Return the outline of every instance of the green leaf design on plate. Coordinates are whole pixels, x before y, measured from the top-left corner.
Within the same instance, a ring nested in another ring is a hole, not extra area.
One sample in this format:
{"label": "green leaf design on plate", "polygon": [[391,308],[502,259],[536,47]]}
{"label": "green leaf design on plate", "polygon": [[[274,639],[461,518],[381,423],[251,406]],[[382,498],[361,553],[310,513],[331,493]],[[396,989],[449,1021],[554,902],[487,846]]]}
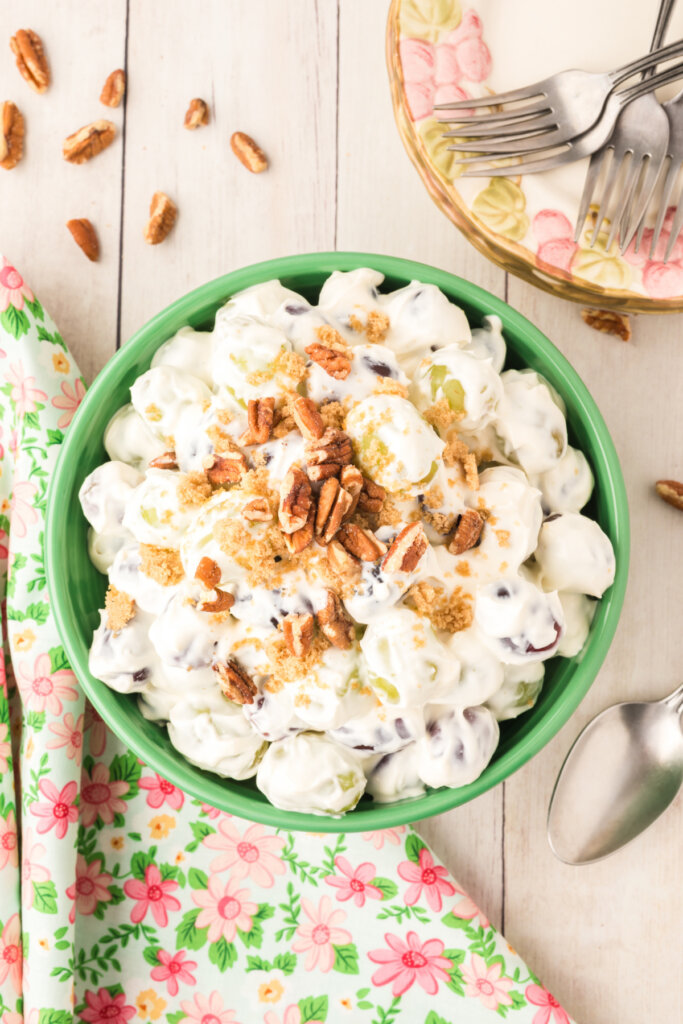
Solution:
{"label": "green leaf design on plate", "polygon": [[513,241],[520,241],[527,233],[529,226],[529,219],[526,213],[526,199],[520,187],[508,178],[493,178],[484,190],[477,195],[472,204],[472,212],[489,229]]}
{"label": "green leaf design on plate", "polygon": [[441,34],[454,29],[460,24],[462,16],[459,0],[403,0],[400,9],[400,32],[401,36],[425,39],[435,43]]}
{"label": "green leaf design on plate", "polygon": [[443,138],[444,125],[432,118],[425,118],[417,124],[417,129],[431,162],[444,178],[451,181],[460,175],[460,166],[456,162],[457,153],[448,149],[451,140]]}
{"label": "green leaf design on plate", "polygon": [[343,945],[334,945],[335,957],[333,968],[334,970],[344,974],[359,974],[358,957],[358,951],[355,944],[350,943]]}
{"label": "green leaf design on plate", "polygon": [[620,255],[615,242],[609,250],[604,249],[607,236],[606,231],[601,231],[593,249],[581,248],[575,253],[571,266],[571,270],[574,275],[609,289],[623,289],[628,287],[632,278],[632,269]]}

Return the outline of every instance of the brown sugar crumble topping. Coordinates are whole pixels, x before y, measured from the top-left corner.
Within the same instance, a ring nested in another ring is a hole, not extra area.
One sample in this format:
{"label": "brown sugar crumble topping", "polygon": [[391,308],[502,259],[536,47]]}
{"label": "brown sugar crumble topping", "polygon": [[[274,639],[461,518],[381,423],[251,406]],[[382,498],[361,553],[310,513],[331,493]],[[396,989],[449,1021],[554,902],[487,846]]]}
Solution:
{"label": "brown sugar crumble topping", "polygon": [[114,634],[118,634],[135,615],[135,603],[132,597],[124,592],[118,590],[111,584],[107,590],[105,600],[105,608],[107,615],[107,626]]}
{"label": "brown sugar crumble topping", "polygon": [[473,621],[472,597],[457,586],[450,594],[446,594],[442,587],[432,585],[424,581],[413,585],[407,592],[406,600],[418,614],[429,619],[434,627],[453,634],[469,627]]}
{"label": "brown sugar crumble topping", "polygon": [[160,547],[147,544],[140,544],[140,554],[141,560],[140,571],[163,587],[176,585],[184,576],[184,571],[179,553],[176,549]]}
{"label": "brown sugar crumble topping", "polygon": [[206,474],[197,472],[182,475],[177,488],[178,501],[181,509],[187,509],[205,503],[212,496],[212,486]]}

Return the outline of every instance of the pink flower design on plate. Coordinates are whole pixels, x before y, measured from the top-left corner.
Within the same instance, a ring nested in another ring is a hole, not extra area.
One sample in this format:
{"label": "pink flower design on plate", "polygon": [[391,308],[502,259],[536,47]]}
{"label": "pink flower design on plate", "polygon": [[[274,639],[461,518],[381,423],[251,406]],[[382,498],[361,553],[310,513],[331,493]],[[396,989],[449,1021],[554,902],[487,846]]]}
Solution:
{"label": "pink flower design on plate", "polygon": [[367,954],[371,961],[382,965],[372,976],[372,984],[379,986],[393,982],[392,993],[396,997],[407,991],[416,981],[428,995],[437,994],[439,982],[450,980],[446,970],[452,966],[452,961],[443,956],[444,945],[441,940],[434,938],[422,943],[415,931],[408,931],[405,942],[398,937],[389,933],[385,933],[385,940],[389,948],[373,950]]}
{"label": "pink flower design on plate", "polygon": [[[436,49],[441,50],[443,46],[450,51],[449,56],[448,71],[446,75],[439,75],[437,66],[437,81],[445,82],[463,78],[471,82],[481,82],[487,78],[491,70],[491,54],[482,37],[483,29],[481,18],[471,9],[465,11],[459,26],[447,35],[444,43]],[[457,79],[454,73],[457,68]]]}
{"label": "pink flower design on plate", "polygon": [[91,755],[97,757],[102,755],[106,747],[106,740],[107,736],[106,727],[98,712],[86,700],[85,707],[85,711],[84,730],[89,731],[89,747]]}
{"label": "pink flower design on plate", "polygon": [[329,896],[323,896],[317,909],[307,898],[302,898],[301,905],[310,923],[300,924],[296,931],[298,938],[292,945],[293,952],[306,954],[305,969],[312,972],[316,967],[325,972],[329,972],[334,965],[335,953],[333,946],[351,942],[351,933],[339,926],[346,918],[346,913],[340,909],[334,909]]}
{"label": "pink flower design on plate", "polygon": [[216,875],[211,875],[208,882],[208,889],[193,892],[193,901],[202,908],[196,920],[196,928],[208,927],[208,937],[210,942],[216,942],[223,936],[227,942],[232,942],[238,928],[242,931],[250,931],[253,921],[253,915],[258,911],[258,906],[248,900],[250,893],[245,889],[237,889],[238,879],[232,878],[224,885]]}
{"label": "pink flower design on plate", "polygon": [[81,915],[89,915],[94,913],[97,908],[98,903],[106,903],[112,900],[112,895],[109,889],[109,885],[113,880],[112,875],[101,871],[103,860],[99,856],[88,864],[82,854],[77,854],[76,879],[74,883],[66,889],[66,894],[74,903],[70,910],[69,920],[74,923],[76,911]]}
{"label": "pink flower design on plate", "polygon": [[[11,754],[11,744],[7,739],[9,728],[7,723],[0,723],[0,773],[4,773],[8,771],[9,761]],[[4,655],[0,655],[2,662],[2,669],[0,675],[4,680]]]}
{"label": "pink flower design on plate", "polygon": [[104,823],[111,824],[116,813],[125,813],[126,803],[120,797],[129,791],[129,784],[123,780],[111,781],[109,769],[105,764],[100,762],[94,765],[91,776],[84,770],[82,776],[81,801],[81,819],[84,826],[89,827],[97,820],[98,815]]}
{"label": "pink flower design on plate", "polygon": [[46,854],[46,847],[39,843],[34,843],[34,833],[29,827],[23,830],[21,884],[22,902],[28,908],[33,907],[34,895],[33,883],[47,881],[51,878],[49,869],[43,864]]}
{"label": "pink flower design on plate", "polygon": [[112,997],[106,988],[101,988],[96,992],[87,990],[84,995],[87,1008],[80,1013],[81,1019],[93,1024],[126,1024],[137,1013],[134,1006],[126,1004],[126,997],[123,992]]}
{"label": "pink flower design on plate", "polygon": [[238,1024],[234,1010],[224,1009],[222,997],[216,990],[207,997],[201,993],[196,993],[192,1001],[185,1001],[181,1003],[181,1007],[186,1016],[182,1024]]}
{"label": "pink flower design on plate", "polygon": [[473,954],[471,958],[471,967],[463,966],[462,972],[465,983],[465,996],[479,998],[486,1008],[495,1011],[499,1005],[511,1005],[512,1001],[508,993],[513,984],[511,979],[500,977],[502,969],[500,963],[496,963],[487,969],[486,963],[481,956]]}
{"label": "pink flower design on plate", "polygon": [[558,210],[544,209],[535,216],[532,225],[532,229],[538,244],[537,253],[537,263],[542,263],[569,272],[574,255],[578,249],[578,245],[573,240],[574,228],[566,216]]}
{"label": "pink flower design on plate", "polygon": [[44,802],[35,802],[30,805],[30,810],[33,815],[41,819],[37,826],[37,832],[44,834],[54,827],[57,838],[62,839],[66,836],[69,823],[77,822],[78,816],[78,808],[74,803],[78,789],[77,783],[73,781],[68,783],[59,791],[51,780],[43,778],[39,784],[39,792],[46,798]]}
{"label": "pink flower design on plate", "polygon": [[67,381],[62,381],[60,387],[63,394],[52,399],[52,404],[56,409],[66,410],[63,415],[59,418],[57,426],[63,430],[67,428],[71,422],[75,413],[85,394],[85,388],[81,378],[76,378],[73,390]]}
{"label": "pink flower design on plate", "polygon": [[160,966],[152,969],[151,978],[156,981],[166,981],[168,993],[173,996],[177,995],[179,990],[179,982],[191,985],[196,984],[196,977],[190,972],[198,967],[197,961],[185,960],[186,950],[179,950],[175,955],[159,948],[157,956]]}
{"label": "pink flower design on plate", "polygon": [[284,845],[284,841],[281,837],[266,833],[263,825],[251,824],[242,834],[231,819],[223,818],[218,825],[218,831],[204,838],[203,845],[210,849],[222,851],[211,863],[211,872],[230,870],[232,878],[239,880],[249,876],[255,884],[264,887],[273,887],[275,874],[285,874],[285,865],[277,855]]}
{"label": "pink flower design on plate", "polygon": [[58,749],[66,746],[66,757],[74,760],[76,765],[80,767],[82,753],[84,715],[80,715],[76,721],[72,712],[67,712],[62,721],[50,723],[49,729],[57,738],[47,743],[47,749]]}
{"label": "pink flower design on plate", "polygon": [[8,977],[17,995],[22,993],[22,947],[21,928],[19,915],[15,913],[7,920],[0,937],[0,984],[4,984]]}
{"label": "pink flower design on plate", "polygon": [[366,841],[371,842],[377,850],[382,849],[385,843],[392,845],[400,845],[401,841],[401,835],[406,832],[406,826],[401,825],[393,828],[384,829],[362,833],[362,838]]}
{"label": "pink flower design on plate", "polygon": [[361,907],[365,904],[366,898],[373,899],[382,899],[382,891],[377,887],[371,884],[371,880],[377,875],[375,865],[369,862],[364,862],[354,869],[348,860],[340,855],[335,858],[335,865],[341,873],[340,875],[329,875],[324,878],[325,882],[338,890],[336,896],[338,901],[346,901],[353,898],[356,906]]}
{"label": "pink flower design on plate", "polygon": [[181,905],[178,899],[170,894],[178,887],[178,883],[171,879],[162,880],[161,874],[157,866],[150,863],[146,868],[144,882],[138,879],[131,879],[125,882],[124,891],[127,896],[137,901],[130,914],[131,921],[136,924],[142,921],[150,908],[156,923],[160,927],[166,927],[168,923],[168,910],[175,911],[179,910]]}
{"label": "pink flower design on plate", "polygon": [[11,364],[9,370],[5,375],[5,380],[12,385],[10,400],[15,404],[17,415],[21,417],[28,413],[36,411],[37,405],[45,402],[47,395],[43,390],[35,387],[36,378],[25,374],[21,360]]}
{"label": "pink flower design on plate", "polygon": [[428,848],[424,847],[419,850],[419,864],[407,860],[398,865],[398,873],[401,878],[412,883],[406,891],[404,898],[405,903],[410,906],[416,904],[420,898],[424,889],[427,901],[432,910],[438,913],[442,908],[442,895],[452,895],[455,890],[453,885],[447,879],[447,868],[436,865]]}
{"label": "pink flower design on plate", "polygon": [[25,706],[31,710],[38,712],[46,711],[53,715],[61,715],[63,706],[61,701],[77,699],[77,691],[74,685],[76,678],[72,671],[64,669],[52,673],[50,657],[46,652],[37,657],[32,668],[28,662],[19,662],[17,677],[17,681]]}
{"label": "pink flower design on plate", "polygon": [[34,298],[32,291],[27,286],[19,273],[4,257],[0,257],[0,312],[5,312],[11,303],[17,310],[23,309],[25,298],[32,302]]}
{"label": "pink flower design on plate", "polygon": [[568,1015],[549,991],[543,987],[535,984],[529,984],[525,990],[525,995],[529,1003],[541,1008],[534,1016],[531,1024],[570,1024]]}
{"label": "pink flower design on plate", "polygon": [[156,773],[154,777],[142,777],[139,782],[140,788],[148,791],[147,796],[147,805],[158,810],[165,801],[173,810],[180,810],[184,801],[184,793],[171,783],[164,779]]}
{"label": "pink flower design on plate", "polygon": [[9,864],[13,867],[17,866],[19,861],[18,850],[18,838],[14,811],[10,810],[6,818],[0,818],[0,870]]}
{"label": "pink flower design on plate", "polygon": [[12,533],[17,537],[22,538],[26,536],[30,525],[38,521],[38,513],[32,506],[31,501],[37,489],[33,483],[26,481],[14,483],[10,500],[10,514]]}
{"label": "pink flower design on plate", "polygon": [[461,897],[451,909],[451,913],[456,917],[465,920],[472,920],[477,916],[481,926],[485,929],[490,928],[490,921],[478,907],[468,894],[456,887],[453,894]]}

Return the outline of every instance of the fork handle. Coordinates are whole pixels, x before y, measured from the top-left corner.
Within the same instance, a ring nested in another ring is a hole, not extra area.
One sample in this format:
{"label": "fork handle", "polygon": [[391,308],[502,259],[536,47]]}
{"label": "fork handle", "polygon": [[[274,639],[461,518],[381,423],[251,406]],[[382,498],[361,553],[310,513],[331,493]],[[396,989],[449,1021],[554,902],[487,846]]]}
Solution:
{"label": "fork handle", "polygon": [[680,80],[683,76],[683,62],[679,62],[671,67],[620,91],[615,93],[622,105],[624,105],[641,96],[654,91],[661,86]]}
{"label": "fork handle", "polygon": [[610,72],[609,77],[613,84],[615,86],[637,73],[656,66],[660,63],[683,54],[683,38],[677,41],[643,56]]}
{"label": "fork handle", "polygon": [[[665,37],[676,0],[661,0],[657,19],[650,47],[650,53],[660,48]],[[643,80],[650,77],[654,72],[656,68],[652,67],[642,72],[642,76]]]}

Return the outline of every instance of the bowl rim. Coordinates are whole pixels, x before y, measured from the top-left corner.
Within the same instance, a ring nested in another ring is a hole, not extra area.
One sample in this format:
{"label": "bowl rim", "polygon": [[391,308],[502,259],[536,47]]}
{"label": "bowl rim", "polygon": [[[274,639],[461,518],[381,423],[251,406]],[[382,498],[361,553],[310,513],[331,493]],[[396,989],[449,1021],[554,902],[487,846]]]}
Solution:
{"label": "bowl rim", "polygon": [[148,338],[181,317],[190,320],[198,305],[216,306],[241,289],[267,280],[313,273],[322,276],[336,270],[349,271],[366,265],[390,277],[433,283],[453,299],[474,306],[484,315],[498,314],[506,331],[540,349],[546,362],[563,378],[572,396],[577,417],[590,428],[593,442],[592,463],[604,490],[602,498],[613,525],[612,541],[617,557],[615,580],[601,604],[607,607],[572,673],[572,686],[536,724],[466,787],[434,789],[419,797],[393,803],[378,803],[357,815],[352,811],[339,818],[277,809],[268,802],[255,801],[248,790],[240,792],[220,787],[221,779],[204,770],[199,778],[205,782],[182,781],[184,791],[235,815],[275,827],[311,832],[352,832],[394,827],[445,812],[486,792],[520,768],[555,736],[586,694],[604,660],[617,627],[626,590],[630,542],[628,505],[623,476],[614,444],[596,404],[576,370],[543,333],[506,302],[477,285],[439,268],[398,257],[351,251],[331,251],[282,257],[249,265],[216,278],[185,294],[146,322],[104,366],[88,390],[65,436],[48,490],[44,546],[49,597],[57,628],[72,668],[87,697],[113,732],[153,770],[170,779],[177,773],[177,761],[170,752],[153,747],[143,750],[127,722],[123,722],[99,699],[96,680],[88,672],[88,650],[79,642],[66,612],[65,581],[49,567],[58,562],[66,519],[62,495],[72,489],[74,457],[78,450],[81,423],[86,423],[90,411],[109,392],[113,370],[118,380],[131,370]]}

